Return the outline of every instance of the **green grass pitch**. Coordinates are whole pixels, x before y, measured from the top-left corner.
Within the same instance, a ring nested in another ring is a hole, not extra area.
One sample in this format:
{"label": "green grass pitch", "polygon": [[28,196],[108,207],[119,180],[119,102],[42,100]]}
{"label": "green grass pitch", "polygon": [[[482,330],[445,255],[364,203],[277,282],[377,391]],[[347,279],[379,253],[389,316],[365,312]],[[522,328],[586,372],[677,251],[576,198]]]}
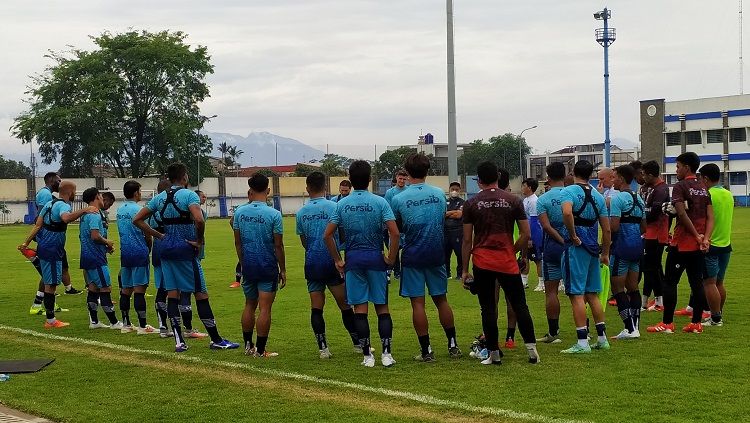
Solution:
{"label": "green grass pitch", "polygon": [[[749,273],[750,209],[735,210],[734,250],[727,280],[728,297],[723,328],[709,328],[702,334],[647,334],[644,327],[661,319],[659,313],[644,314],[641,340],[612,343],[612,350],[585,356],[564,356],[558,352],[576,340],[568,300],[562,296],[561,328],[564,344],[539,345],[541,364],[527,365],[523,342],[506,354],[502,366],[483,366],[467,356],[469,343],[481,330],[477,300],[456,281],[450,281],[449,294],[464,359],[450,360],[434,307],[429,313],[432,341],[438,361],[433,364],[414,363],[411,357],[419,351],[408,300],[398,297],[397,280],[390,287],[391,311],[394,322],[393,356],[399,361],[393,369],[360,367],[361,357],[353,353],[338,311],[330,295],[325,313],[329,342],[334,358],[320,361],[309,321],[309,300],[303,275],[304,255],[291,218],[284,218],[288,277],[288,286],[277,294],[268,348],[281,354],[276,359],[260,360],[244,356],[241,351],[210,351],[206,341],[192,341],[184,359],[174,357],[172,340],[103,330],[89,331],[84,295],[58,298],[58,304],[71,310],[59,316],[72,325],[62,330],[44,331],[43,317],[27,315],[39,279],[35,271],[16,250],[30,228],[26,226],[0,227],[0,250],[3,256],[0,291],[0,359],[54,357],[57,361],[39,374],[15,375],[0,384],[0,403],[57,421],[85,422],[106,420],[113,422],[158,421],[333,421],[459,421],[594,421],[598,422],[641,421],[679,422],[688,421],[747,421],[744,401],[750,398],[747,329],[750,318],[744,305],[750,291],[745,278]],[[227,220],[209,220],[207,228],[207,255],[203,263],[212,304],[220,332],[228,339],[241,342],[240,315],[244,301],[241,290],[227,288],[233,280],[236,261],[232,233]],[[77,268],[79,255],[78,226],[70,226],[67,243],[74,286],[82,288],[82,275]],[[526,291],[538,336],[546,331],[543,294]],[[607,309],[608,333],[615,334],[623,327],[613,307]],[[684,279],[679,287],[679,306],[685,306],[689,289]],[[379,348],[375,319],[371,313],[373,345]],[[117,252],[109,262],[114,275],[120,266]],[[153,297],[149,297],[149,322],[154,324]],[[504,333],[505,307],[501,306],[501,337]],[[36,333],[58,335],[55,339],[39,337]],[[680,328],[688,320],[678,316],[676,322]],[[197,316],[193,317],[196,328],[203,329]],[[110,237],[117,239],[116,227]]]}

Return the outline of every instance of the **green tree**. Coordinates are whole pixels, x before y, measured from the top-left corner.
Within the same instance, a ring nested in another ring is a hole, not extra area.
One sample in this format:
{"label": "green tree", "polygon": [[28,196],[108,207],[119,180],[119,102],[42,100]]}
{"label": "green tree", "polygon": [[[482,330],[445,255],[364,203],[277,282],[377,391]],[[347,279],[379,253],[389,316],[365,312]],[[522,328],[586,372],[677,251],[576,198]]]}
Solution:
{"label": "green tree", "polygon": [[0,179],[24,179],[31,176],[31,171],[23,162],[6,159],[0,154]]}
{"label": "green tree", "polygon": [[264,175],[269,178],[278,177],[279,175],[278,173],[269,168],[262,168],[257,171],[257,173]]}
{"label": "green tree", "polygon": [[309,165],[302,163],[298,163],[295,168],[294,175],[294,176],[299,177],[306,177],[311,173],[315,171],[320,171],[320,168],[316,166]]}
{"label": "green tree", "polygon": [[346,176],[347,174],[349,165],[353,162],[353,159],[335,154],[325,154],[322,161],[319,170],[328,176]]}
{"label": "green tree", "polygon": [[406,158],[411,154],[417,152],[415,148],[408,146],[403,146],[396,149],[387,151],[381,154],[377,161],[373,165],[373,174],[379,179],[391,179],[399,169],[403,168]]}
{"label": "green tree", "polygon": [[531,153],[531,149],[526,142],[525,139],[510,133],[490,138],[487,142],[480,140],[473,141],[469,146],[464,148],[462,156],[459,159],[459,172],[466,174],[474,174],[479,163],[489,160],[504,168],[509,172],[511,177],[515,177],[521,175],[521,170],[519,160],[519,148],[520,146],[521,156],[524,161],[526,156]]}
{"label": "green tree", "polygon": [[211,141],[199,131],[208,119],[201,114],[198,104],[210,94],[204,77],[214,71],[207,50],[204,46],[192,47],[186,43],[187,35],[181,32],[131,31],[119,34],[104,33],[92,39],[98,48],[91,51],[74,49],[66,53],[51,52],[48,56],[53,62],[42,74],[32,77],[32,86],[27,93],[29,108],[15,118],[11,131],[25,143],[37,138],[44,163],[60,160],[63,177],[91,176],[93,165],[103,163],[111,165],[121,177],[140,177],[150,173],[163,173],[170,162],[179,159],[188,164],[194,162],[197,171],[198,154],[207,155],[211,150]]}

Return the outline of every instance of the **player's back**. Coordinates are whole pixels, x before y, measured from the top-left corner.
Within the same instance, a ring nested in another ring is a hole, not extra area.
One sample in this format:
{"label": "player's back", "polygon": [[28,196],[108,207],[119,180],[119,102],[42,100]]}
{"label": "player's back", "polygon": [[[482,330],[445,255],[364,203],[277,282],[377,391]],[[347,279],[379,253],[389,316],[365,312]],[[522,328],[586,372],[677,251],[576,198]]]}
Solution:
{"label": "player's back", "polygon": [[[711,199],[705,186],[694,176],[689,176],[675,184],[672,191],[672,199],[674,203],[685,203],[686,213],[691,222],[698,233],[703,234],[706,228],[707,214],[707,208],[711,203]],[[698,242],[682,224],[680,219],[676,219],[676,224],[672,243],[677,247],[679,251],[697,251],[701,248]]]}
{"label": "player's back", "polygon": [[117,210],[117,225],[120,242],[120,247],[121,265],[124,267],[143,267],[147,265],[149,252],[143,232],[133,224],[133,219],[141,209],[139,205],[133,201],[127,199]]}
{"label": "player's back", "polygon": [[156,195],[148,202],[147,206],[156,216],[156,221],[160,223],[164,229],[165,236],[160,245],[161,257],[168,260],[193,260],[196,256],[196,252],[192,246],[185,241],[190,240],[196,240],[196,232],[189,206],[199,205],[199,197],[195,192],[181,187],[173,187]]}
{"label": "player's back", "polygon": [[242,260],[243,272],[256,280],[273,280],[278,277],[278,266],[275,253],[274,234],[283,234],[281,213],[261,201],[255,201],[239,207],[235,212],[232,228],[239,231],[242,248]]}
{"label": "player's back", "polygon": [[336,210],[331,220],[342,228],[344,237],[346,241],[346,259],[348,268],[365,268],[372,267],[372,270],[385,270],[385,264],[383,260],[383,237],[382,233],[383,225],[386,221],[395,220],[391,208],[383,198],[364,190],[355,190],[348,196],[340,200],[336,205]]}
{"label": "player's back", "polygon": [[409,267],[433,267],[442,265],[445,261],[443,249],[436,247],[443,244],[444,232],[444,224],[446,209],[443,190],[427,184],[413,184],[392,199],[391,204],[396,220],[401,222],[404,242],[401,260],[403,265]]}
{"label": "player's back", "polygon": [[562,203],[563,187],[552,187],[549,191],[543,194],[537,201],[537,215],[546,214],[551,226],[567,241],[569,241],[569,235],[563,220],[562,207]]}
{"label": "player's back", "polygon": [[564,188],[562,197],[563,203],[567,202],[571,203],[574,216],[576,234],[581,241],[583,246],[588,249],[592,253],[597,252],[599,248],[598,233],[598,221],[600,216],[608,216],[608,213],[604,198],[597,190],[593,189],[590,185],[575,184]]}
{"label": "player's back", "polygon": [[106,255],[107,251],[106,245],[96,243],[91,237],[91,232],[97,229],[103,238],[107,238],[107,228],[104,224],[103,216],[99,213],[87,213],[82,216],[80,220],[79,236],[81,248],[80,265],[81,269],[94,269],[98,267],[106,265],[107,261]]}
{"label": "player's back", "polygon": [[[336,208],[336,202],[321,197],[312,199],[297,212],[296,219],[296,230],[297,234],[305,237],[305,274],[307,280],[323,280],[335,278],[338,274],[333,261],[326,247],[323,236],[327,225]],[[338,244],[336,232],[334,238]]]}

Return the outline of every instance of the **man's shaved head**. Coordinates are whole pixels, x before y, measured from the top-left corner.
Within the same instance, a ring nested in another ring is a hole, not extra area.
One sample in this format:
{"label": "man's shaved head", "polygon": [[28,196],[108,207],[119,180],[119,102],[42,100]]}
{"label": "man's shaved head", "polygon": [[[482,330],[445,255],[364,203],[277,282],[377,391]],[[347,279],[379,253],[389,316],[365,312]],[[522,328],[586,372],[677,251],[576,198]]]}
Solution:
{"label": "man's shaved head", "polygon": [[66,201],[73,201],[75,196],[76,190],[76,184],[70,181],[65,180],[60,183],[59,190],[59,197]]}

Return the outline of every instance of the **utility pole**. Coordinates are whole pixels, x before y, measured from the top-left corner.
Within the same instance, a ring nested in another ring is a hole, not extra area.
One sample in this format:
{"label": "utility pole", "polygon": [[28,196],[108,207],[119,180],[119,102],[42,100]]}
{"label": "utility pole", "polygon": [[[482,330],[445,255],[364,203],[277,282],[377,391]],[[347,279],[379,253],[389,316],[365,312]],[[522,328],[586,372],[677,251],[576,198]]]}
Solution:
{"label": "utility pole", "polygon": [[611,10],[605,8],[601,11],[594,13],[595,20],[603,20],[604,27],[595,30],[596,41],[604,47],[604,80],[605,114],[605,129],[604,152],[604,166],[609,167],[611,163],[611,156],[610,149],[611,145],[610,134],[609,92],[609,63],[608,50],[616,38],[616,33],[615,28],[608,27],[608,21],[611,16]]}
{"label": "utility pole", "polygon": [[447,20],[447,74],[448,108],[448,159],[449,181],[458,181],[457,148],[456,109],[455,90],[454,42],[453,25],[453,0],[446,0]]}

